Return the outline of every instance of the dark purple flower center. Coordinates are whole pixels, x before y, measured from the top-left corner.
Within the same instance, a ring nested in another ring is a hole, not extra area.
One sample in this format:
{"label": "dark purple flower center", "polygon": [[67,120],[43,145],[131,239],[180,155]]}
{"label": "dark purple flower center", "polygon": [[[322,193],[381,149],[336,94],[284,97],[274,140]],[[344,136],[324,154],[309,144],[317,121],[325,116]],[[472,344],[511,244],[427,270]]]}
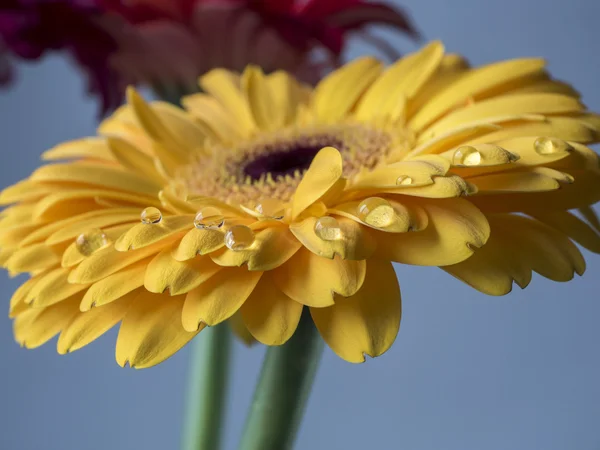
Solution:
{"label": "dark purple flower center", "polygon": [[275,180],[278,176],[293,175],[296,170],[303,172],[308,168],[316,155],[323,147],[330,146],[341,148],[342,143],[335,139],[330,137],[331,142],[323,142],[319,139],[320,143],[316,144],[298,142],[294,145],[287,148],[285,144],[283,149],[266,148],[264,154],[249,161],[243,167],[244,175],[248,176],[253,180],[258,180],[269,172]]}

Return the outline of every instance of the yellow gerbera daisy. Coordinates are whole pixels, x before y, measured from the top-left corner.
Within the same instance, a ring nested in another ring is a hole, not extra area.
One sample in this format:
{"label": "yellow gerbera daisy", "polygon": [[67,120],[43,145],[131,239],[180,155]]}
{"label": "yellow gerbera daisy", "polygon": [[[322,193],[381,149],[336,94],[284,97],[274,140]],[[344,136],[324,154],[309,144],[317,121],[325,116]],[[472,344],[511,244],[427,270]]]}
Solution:
{"label": "yellow gerbera daisy", "polygon": [[[217,68],[200,79],[203,93],[183,98],[184,110],[162,102],[147,103],[131,89],[127,104],[99,126],[99,136],[60,145],[43,154],[46,160],[70,160],[43,166],[25,180],[3,191],[1,201],[8,206],[0,223],[3,265],[12,273],[28,272],[32,276],[13,295],[10,306],[17,342],[35,348],[59,333],[58,352],[64,353],[81,348],[121,321],[115,352],[118,364],[141,368],[155,365],[175,353],[201,330],[232,318],[241,321],[254,338],[267,345],[281,345],[294,333],[304,307],[308,307],[319,332],[332,349],[344,359],[355,363],[387,351],[398,333],[401,314],[400,291],[392,263],[438,266],[484,293],[498,295],[509,293],[514,282],[525,288],[533,270],[555,281],[565,281],[584,271],[584,259],[572,240],[594,251],[600,251],[599,223],[589,206],[600,199],[600,173],[597,155],[585,145],[598,139],[600,117],[586,111],[573,88],[548,76],[541,59],[518,59],[472,69],[457,55],[444,53],[442,45],[436,42],[386,68],[375,58],[360,58],[329,75],[313,91],[282,71],[267,75],[251,66],[240,75]],[[582,218],[567,211],[581,207]]]}

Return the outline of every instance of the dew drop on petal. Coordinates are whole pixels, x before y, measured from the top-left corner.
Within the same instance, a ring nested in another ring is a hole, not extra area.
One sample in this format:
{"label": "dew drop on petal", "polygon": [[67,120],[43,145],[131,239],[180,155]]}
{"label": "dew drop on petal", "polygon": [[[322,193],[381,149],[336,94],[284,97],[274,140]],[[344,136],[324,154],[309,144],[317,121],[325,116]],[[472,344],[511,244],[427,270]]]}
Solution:
{"label": "dew drop on petal", "polygon": [[341,230],[338,221],[334,218],[330,216],[323,216],[316,221],[314,228],[316,235],[323,240],[330,241],[341,239],[342,235]]}
{"label": "dew drop on petal", "polygon": [[275,199],[264,199],[254,207],[257,213],[264,217],[280,220],[285,216],[285,204],[281,200]]}
{"label": "dew drop on petal", "polygon": [[396,181],[396,184],[400,186],[405,186],[413,184],[413,180],[411,177],[404,175],[400,176],[399,176]]}
{"label": "dew drop on petal", "polygon": [[235,225],[230,228],[225,235],[224,241],[226,246],[230,249],[234,251],[242,251],[248,249],[254,243],[255,239],[255,235],[253,231],[248,227],[244,225]]}
{"label": "dew drop on petal", "polygon": [[369,225],[380,228],[388,227],[393,222],[395,215],[395,211],[389,202],[383,198],[375,197],[364,199],[358,206],[358,215],[361,220]]}
{"label": "dew drop on petal", "polygon": [[199,229],[217,229],[223,226],[224,222],[224,217],[220,210],[214,207],[209,206],[201,209],[196,215],[194,221],[194,226]]}
{"label": "dew drop on petal", "polygon": [[95,228],[79,235],[76,239],[76,248],[82,255],[87,257],[100,250],[110,245],[110,241],[106,234],[101,229]]}
{"label": "dew drop on petal", "polygon": [[452,164],[454,165],[475,166],[481,164],[481,154],[475,147],[471,146],[461,146],[454,152]]}
{"label": "dew drop on petal", "polygon": [[156,224],[161,222],[162,218],[162,213],[158,208],[154,207],[148,207],[143,210],[140,217],[142,224]]}
{"label": "dew drop on petal", "polygon": [[573,149],[572,148],[571,145],[564,141],[556,138],[546,137],[538,137],[534,143],[534,148],[537,153],[541,155],[549,155],[559,153],[567,152]]}

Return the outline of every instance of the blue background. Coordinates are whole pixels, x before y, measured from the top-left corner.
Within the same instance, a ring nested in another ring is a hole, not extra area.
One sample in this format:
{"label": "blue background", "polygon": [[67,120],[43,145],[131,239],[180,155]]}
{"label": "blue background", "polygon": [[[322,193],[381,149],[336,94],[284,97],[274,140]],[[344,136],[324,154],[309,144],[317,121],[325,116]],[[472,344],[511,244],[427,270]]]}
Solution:
{"label": "blue background", "polygon": [[[402,328],[394,347],[386,355],[362,365],[347,364],[326,349],[298,440],[297,449],[499,449],[600,449],[600,352],[599,256],[584,252],[589,264],[586,276],[561,285],[536,276],[528,289],[499,298],[485,297],[436,268],[397,267],[405,305]],[[157,368],[140,371],[119,368],[113,360],[116,329],[80,352],[61,357],[56,354],[54,341],[32,352],[20,348],[13,340],[10,319],[0,317],[0,448],[10,450],[65,450],[176,449],[179,438],[188,354],[187,348]],[[600,3],[596,0],[561,1],[519,0],[413,0],[407,6],[428,38],[442,38],[449,50],[464,53],[474,65],[517,56],[545,56],[554,74],[578,87],[590,109],[600,110],[600,24]],[[47,58],[40,64],[21,68],[17,87],[0,95],[1,185],[6,185],[27,176],[38,164],[39,154],[57,142],[94,133],[96,103],[83,97],[81,79],[61,58]],[[226,449],[235,449],[264,352],[260,346],[248,349],[237,343],[227,421]],[[1,274],[0,283],[5,305],[19,282]],[[402,48],[412,49],[410,42],[393,35]],[[367,51],[367,46],[354,45],[351,56]]]}

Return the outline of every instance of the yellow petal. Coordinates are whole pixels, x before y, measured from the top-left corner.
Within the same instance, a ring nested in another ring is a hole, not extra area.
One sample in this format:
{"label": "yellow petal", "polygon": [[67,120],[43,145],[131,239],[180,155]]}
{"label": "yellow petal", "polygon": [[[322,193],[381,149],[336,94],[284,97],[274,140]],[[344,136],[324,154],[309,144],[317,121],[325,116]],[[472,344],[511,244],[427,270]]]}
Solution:
{"label": "yellow petal", "polygon": [[131,172],[138,173],[158,182],[164,182],[164,178],[156,169],[154,160],[147,154],[141,151],[125,139],[117,137],[108,137],[107,139],[110,150],[116,159],[120,164]]}
{"label": "yellow petal", "polygon": [[379,167],[360,175],[352,184],[350,189],[378,189],[384,187],[396,188],[403,187],[407,189],[416,186],[434,184],[434,177],[446,175],[450,167],[450,163],[445,158],[435,155],[424,155],[407,161],[401,161]]}
{"label": "yellow petal", "polygon": [[600,253],[600,235],[594,227],[588,224],[573,214],[567,211],[541,211],[532,213],[533,217],[559,231],[566,235],[587,249],[596,253]]}
{"label": "yellow petal", "polygon": [[32,277],[19,286],[13,294],[10,300],[9,315],[10,318],[13,318],[25,311],[29,309],[28,305],[25,301],[28,297],[30,291],[41,278],[43,274]]}
{"label": "yellow petal", "polygon": [[189,331],[194,331],[205,324],[211,326],[215,325],[229,318],[237,311],[250,295],[261,278],[262,272],[254,272],[243,269],[224,268],[198,287],[187,294],[182,316],[184,328]]}
{"label": "yellow petal", "polygon": [[366,261],[344,260],[338,257],[331,259],[318,256],[308,250],[300,249],[289,262],[272,272],[273,278],[280,290],[295,301],[308,306],[325,307],[333,304],[335,293],[347,297],[355,294],[364,282]]}
{"label": "yellow petal", "polygon": [[177,248],[173,253],[174,258],[179,261],[184,261],[195,257],[198,255],[205,255],[224,247],[224,234],[222,230],[204,229],[200,229],[194,228],[186,233],[186,234],[181,240]]}
{"label": "yellow petal", "polygon": [[209,93],[221,103],[226,109],[231,118],[235,120],[236,126],[245,136],[255,131],[257,127],[254,121],[247,101],[243,93],[240,88],[240,82],[238,76],[224,69],[214,69],[209,72],[200,78],[200,84],[203,90]]}
{"label": "yellow petal", "polygon": [[430,78],[421,88],[416,94],[414,98],[407,104],[407,117],[413,117],[415,113],[419,111],[437,95],[462,76],[470,68],[467,62],[462,56],[455,54],[445,54],[435,73]]}
{"label": "yellow petal", "polygon": [[315,231],[315,227],[319,219],[315,217],[309,217],[301,222],[297,222],[290,225],[290,230],[302,244],[309,250],[319,256],[332,259],[336,254],[343,259],[360,260],[366,259],[374,252],[376,244],[375,240],[369,235],[367,230],[356,221],[345,217],[336,217],[341,235],[339,239],[327,240],[321,238]]}
{"label": "yellow petal", "polygon": [[26,300],[29,304],[38,307],[44,307],[62,301],[71,296],[86,289],[88,285],[84,284],[72,284],[68,282],[69,269],[60,267],[52,270],[40,278],[39,280],[29,293]]}
{"label": "yellow petal", "polygon": [[490,229],[486,217],[468,201],[461,199],[447,199],[443,200],[435,200],[419,201],[419,205],[425,210],[429,218],[427,227],[423,230],[410,233],[396,234],[375,231],[371,232],[377,241],[377,248],[374,256],[380,259],[415,265],[442,266],[457,263],[467,258],[473,254],[473,249],[481,247],[488,240]]}
{"label": "yellow petal", "polygon": [[404,185],[400,184],[395,187],[382,187],[375,190],[371,191],[372,195],[379,193],[385,193],[400,194],[405,196],[429,198],[434,199],[440,199],[471,195],[477,192],[476,187],[468,181],[457,175],[449,175],[447,176],[438,176],[433,178],[433,183],[428,185],[416,186]]}
{"label": "yellow petal", "polygon": [[175,216],[163,217],[160,222],[151,224],[139,223],[135,225],[115,242],[115,249],[124,252],[143,248],[149,245],[156,243],[192,228],[194,217],[193,215]]}
{"label": "yellow petal", "polygon": [[158,113],[152,106],[147,104],[144,100],[133,88],[129,87],[127,91],[127,97],[128,103],[132,108],[139,123],[148,136],[154,140],[152,147],[154,153],[164,167],[170,172],[174,171],[178,166],[188,161],[191,156],[190,150],[186,144],[185,140],[182,139],[167,126]]}
{"label": "yellow petal", "polygon": [[587,206],[579,208],[579,211],[583,217],[587,220],[592,227],[598,231],[600,231],[600,220],[597,215],[594,209],[590,206]]}
{"label": "yellow petal", "polygon": [[22,313],[14,319],[14,333],[16,341],[21,345],[27,348],[37,348],[45,343],[61,331],[72,319],[78,312],[77,306],[82,295],[77,294],[76,296],[45,308],[30,309]]}
{"label": "yellow petal", "polygon": [[53,245],[76,239],[81,234],[92,229],[104,229],[107,227],[112,227],[116,225],[129,224],[130,227],[138,223],[140,214],[139,209],[133,209],[129,212],[123,208],[123,213],[110,212],[104,213],[104,211],[94,211],[95,214],[89,214],[88,218],[83,218],[83,214],[76,216],[82,219],[69,223],[65,223],[55,232],[50,234],[45,241],[45,245]]}
{"label": "yellow petal", "polygon": [[0,247],[5,248],[11,248],[24,247],[23,241],[26,239],[39,228],[39,225],[26,225],[24,224],[20,226],[13,226],[1,229],[0,230]]}
{"label": "yellow petal", "polygon": [[0,193],[0,205],[5,205],[17,202],[22,202],[35,200],[52,192],[56,188],[49,184],[46,185],[28,180],[24,180],[17,183],[4,189]]}
{"label": "yellow petal", "polygon": [[479,136],[467,141],[463,140],[461,144],[468,145],[473,145],[483,143],[494,143],[510,150],[512,149],[502,141],[517,138],[531,136],[552,136],[559,139],[570,141],[575,141],[585,143],[595,142],[598,137],[598,131],[581,119],[577,117],[548,117],[543,121],[529,122],[519,122],[514,125],[504,125],[495,131]]}
{"label": "yellow petal", "polygon": [[300,303],[294,301],[277,288],[272,279],[270,273],[265,273],[252,293],[241,307],[241,312],[245,325],[253,336],[260,342],[266,345],[282,345],[292,336],[296,329],[300,319],[303,307]]}
{"label": "yellow petal", "polygon": [[394,341],[399,330],[401,317],[401,297],[397,279],[392,264],[388,262],[371,259],[367,263],[367,268],[364,282],[360,290],[350,298],[336,298],[335,305],[325,308],[311,308],[311,315],[321,335],[334,352],[347,361],[355,363],[365,362],[365,354],[373,357],[380,356],[390,348]]}
{"label": "yellow petal", "polygon": [[146,270],[152,258],[148,258],[142,260],[127,267],[92,284],[86,292],[80,304],[80,310],[84,312],[97,307],[113,302],[143,286]]}
{"label": "yellow petal", "polygon": [[244,71],[241,82],[243,90],[246,94],[251,112],[258,127],[265,130],[272,129],[277,126],[277,119],[280,115],[280,111],[276,109],[269,84],[266,82],[265,75],[259,67],[253,66],[248,66]]}
{"label": "yellow petal", "polygon": [[342,158],[338,150],[332,147],[325,147],[316,155],[297,188],[292,201],[292,220],[299,216],[304,210],[327,194],[330,189],[334,187],[342,175],[343,165]]}
{"label": "yellow petal", "polygon": [[100,250],[90,256],[81,262],[76,268],[72,270],[69,276],[69,282],[74,283],[93,283],[121,270],[126,267],[151,255],[154,255],[167,246],[172,243],[172,240],[164,240],[167,242],[160,242],[150,245],[138,250],[134,250],[127,252],[118,252],[114,248],[110,247]]}
{"label": "yellow petal", "polygon": [[120,322],[127,312],[133,300],[133,296],[131,295],[109,304],[86,312],[80,312],[76,314],[71,322],[63,328],[57,343],[57,350],[59,354],[65,354],[79,349],[87,345],[95,340],[119,322]]}
{"label": "yellow petal", "polygon": [[[77,245],[77,241],[75,239],[64,251],[62,257],[61,265],[66,268],[75,266],[88,257],[82,253],[80,251]],[[127,224],[123,224],[112,227],[106,228],[103,231],[109,244],[111,244],[122,234],[129,229],[131,225]],[[96,254],[99,250],[91,254]]]}
{"label": "yellow petal", "polygon": [[511,85],[519,80],[542,73],[545,62],[540,59],[514,59],[516,60],[505,61],[485,66],[471,71],[457,78],[434,96],[430,97],[426,105],[421,108],[409,122],[410,127],[418,131],[460,102],[470,97],[482,97],[509,89]]}
{"label": "yellow petal", "polygon": [[245,344],[249,346],[257,342],[252,335],[248,330],[242,318],[240,310],[237,311],[231,318],[227,320],[227,323],[234,334],[236,336]]}
{"label": "yellow petal", "polygon": [[81,183],[85,185],[101,187],[120,190],[129,193],[136,193],[151,196],[156,196],[160,188],[159,184],[146,177],[103,165],[88,163],[55,164],[43,166],[35,171],[30,178],[31,180],[44,181],[51,181]]}
{"label": "yellow petal", "polygon": [[320,81],[315,89],[312,104],[313,109],[318,119],[324,122],[329,123],[339,120],[346,116],[364,91],[368,88],[379,75],[382,69],[382,62],[370,57],[363,57],[352,62],[333,72]]}
{"label": "yellow petal", "polygon": [[467,260],[454,266],[443,267],[448,272],[482,292],[493,295],[503,295],[511,291],[513,279],[523,288],[530,282],[532,270],[553,281],[570,281],[575,273],[582,274],[585,269],[585,263],[579,251],[565,235],[537,221],[525,217],[505,214],[490,216],[490,222],[492,230],[490,239],[491,245],[486,244]]}
{"label": "yellow petal", "polygon": [[419,51],[403,58],[391,66],[370,86],[361,99],[356,111],[355,116],[360,120],[370,120],[374,117],[390,115],[395,109],[397,104],[413,96],[424,85],[440,64],[444,51],[443,45],[439,41],[434,41]]}
{"label": "yellow petal", "polygon": [[600,201],[600,173],[583,170],[568,170],[567,175],[572,176],[575,181],[571,183],[561,183],[559,189],[543,192],[524,192],[516,194],[512,193],[495,193],[492,202],[488,196],[480,195],[474,196],[470,198],[471,203],[487,213],[520,212],[532,212],[542,210],[556,211],[584,207]]}
{"label": "yellow petal", "polygon": [[10,271],[19,273],[22,272],[32,272],[49,268],[59,263],[60,263],[60,256],[58,252],[43,243],[41,243],[16,250],[10,258],[6,261],[5,266]]}
{"label": "yellow petal", "polygon": [[512,192],[518,194],[524,192],[542,192],[555,190],[560,188],[562,183],[568,183],[572,182],[569,176],[561,172],[545,167],[539,167],[528,171],[513,171],[494,174],[488,174],[469,178],[469,182],[474,184],[478,189],[478,195],[492,194],[506,192]]}
{"label": "yellow petal", "polygon": [[[139,218],[139,208],[115,208],[113,209],[95,210],[69,217],[59,221],[35,225],[35,230],[21,241],[20,246],[25,246],[44,241],[48,245],[53,245],[64,241],[61,239],[56,240],[50,237],[60,233],[67,228],[75,228],[74,224],[81,223],[91,220],[98,220],[99,222],[92,221],[88,223],[102,223],[102,225],[91,226],[90,228],[102,228],[106,226],[105,223],[112,223],[114,215],[119,217],[116,223],[120,223],[120,217],[124,216],[131,218],[135,216]],[[72,239],[82,232],[80,228],[77,233],[74,230],[66,240]]]}
{"label": "yellow petal", "polygon": [[145,197],[133,194],[128,194],[115,191],[90,189],[80,189],[72,191],[62,191],[48,196],[34,205],[33,212],[33,219],[38,221],[52,222],[60,220],[73,218],[74,216],[91,212],[102,208],[100,201],[107,201],[119,207],[131,207],[137,205],[141,208],[149,206],[161,206],[156,197]]}
{"label": "yellow petal", "polygon": [[455,127],[487,119],[490,123],[499,118],[504,122],[506,116],[515,116],[518,120],[518,116],[529,114],[548,114],[571,113],[581,111],[585,108],[578,100],[571,97],[558,94],[549,94],[539,93],[537,94],[525,94],[496,97],[463,107],[443,118],[422,132],[423,136],[437,135],[445,132]]}
{"label": "yellow petal", "polygon": [[296,116],[297,106],[301,101],[302,94],[297,82],[291,75],[284,71],[275,71],[267,76],[267,82],[270,86],[274,104],[275,104],[274,110],[279,112],[274,119],[279,126],[292,122]]}
{"label": "yellow petal", "polygon": [[195,118],[197,122],[202,124],[213,140],[227,142],[234,140],[239,139],[240,135],[235,126],[235,122],[231,120],[229,112],[214,98],[206,94],[199,93],[187,96],[182,99],[182,103],[186,109]]}
{"label": "yellow petal", "polygon": [[189,214],[196,213],[196,211],[191,204],[175,195],[172,189],[168,187],[159,192],[158,196],[161,204],[169,210],[174,212],[177,214]]}
{"label": "yellow petal", "polygon": [[181,317],[184,300],[183,296],[171,297],[142,290],[138,297],[134,299],[130,308],[122,321],[117,340],[116,351],[116,359],[118,364],[123,367],[128,363],[133,368],[146,368],[156,365],[170,357],[197,335],[201,328],[192,332],[185,331],[181,323]]}
{"label": "yellow petal", "polygon": [[187,161],[191,157],[193,152],[200,151],[207,135],[202,128],[193,122],[193,117],[183,110],[170,103],[162,101],[156,101],[151,103],[152,110],[154,111],[161,121],[177,139],[178,144],[182,146],[183,151],[181,156]]}
{"label": "yellow petal", "polygon": [[274,226],[261,230],[255,234],[255,241],[248,249],[236,251],[227,248],[211,253],[210,256],[214,262],[222,266],[232,267],[247,264],[248,270],[255,271],[264,271],[271,270],[282,265],[292,257],[301,246],[301,243],[296,239],[287,226]]}
{"label": "yellow petal", "polygon": [[[442,153],[446,150],[462,145],[481,136],[485,136],[496,130],[500,130],[502,121],[495,120],[494,123],[489,123],[485,120],[477,122],[459,125],[444,132],[433,135],[431,134],[421,135],[417,142],[416,147],[406,155],[406,159],[411,159],[415,157],[421,158],[424,156]],[[513,121],[515,117],[506,117],[506,121]]]}
{"label": "yellow petal", "polygon": [[[360,213],[360,207],[362,202],[358,201],[347,202],[336,206],[335,208],[329,209],[331,213],[346,217],[366,227],[391,233],[403,233],[409,231],[417,231],[426,227],[428,220],[427,216],[423,209],[415,206],[409,207],[408,205],[400,203],[391,199],[385,199],[393,209],[394,215],[389,224],[385,226],[378,226],[365,222],[359,217]],[[369,220],[366,216],[364,220]]]}
{"label": "yellow petal", "polygon": [[488,241],[482,248],[476,250],[474,254],[467,259],[457,264],[441,267],[445,271],[474,288],[485,294],[497,296],[506,295],[512,291],[513,281],[522,288],[526,287],[531,281],[531,268],[527,266],[526,262],[514,256],[514,245],[501,237],[494,229]]}
{"label": "yellow petal", "polygon": [[42,159],[47,160],[62,160],[80,158],[86,158],[110,161],[116,161],[109,149],[105,139],[101,137],[87,138],[64,142],[48,150],[42,154]]}
{"label": "yellow petal", "polygon": [[547,79],[542,79],[542,80],[519,87],[510,91],[509,94],[534,93],[556,93],[577,98],[582,97],[578,91],[568,84],[557,80]]}
{"label": "yellow petal", "polygon": [[198,286],[216,273],[222,268],[218,265],[213,263],[209,257],[198,257],[182,262],[176,260],[171,256],[172,248],[168,247],[157,255],[154,258],[149,264],[146,271],[144,284],[147,290],[156,293],[162,293],[168,290],[170,295],[176,295],[186,293]]}

